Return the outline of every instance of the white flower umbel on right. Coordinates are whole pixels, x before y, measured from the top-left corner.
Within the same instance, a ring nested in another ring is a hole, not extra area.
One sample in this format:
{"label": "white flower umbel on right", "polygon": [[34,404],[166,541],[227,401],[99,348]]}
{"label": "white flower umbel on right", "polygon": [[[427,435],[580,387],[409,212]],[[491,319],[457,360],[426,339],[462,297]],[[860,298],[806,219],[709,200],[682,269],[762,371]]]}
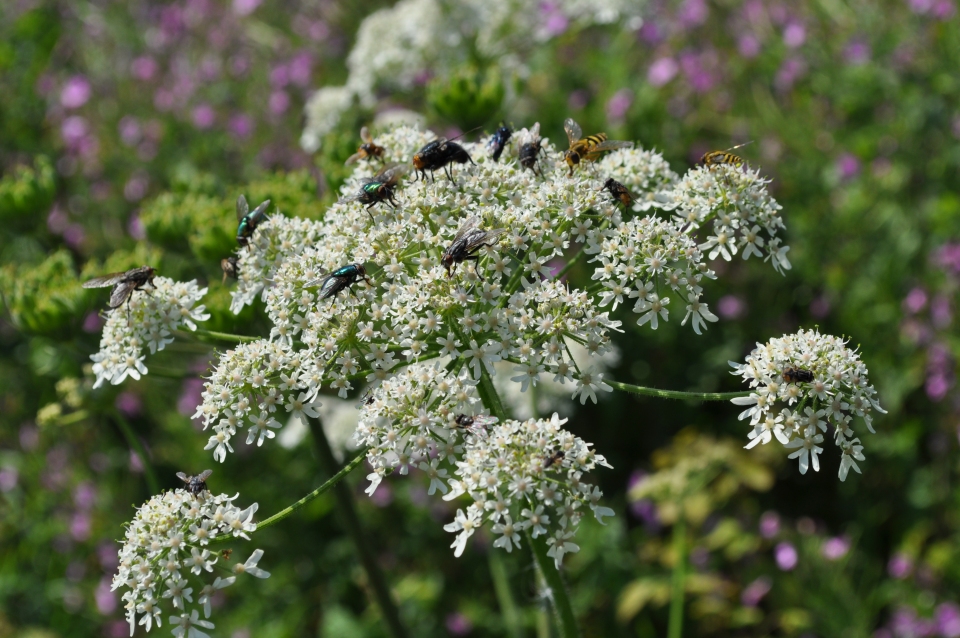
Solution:
{"label": "white flower umbel on right", "polygon": [[177,282],[165,277],[154,277],[153,288],[143,288],[134,292],[127,303],[109,312],[100,343],[100,351],[92,355],[94,373],[96,377],[94,389],[107,382],[116,386],[128,378],[138,379],[149,371],[144,363],[146,348],[153,354],[164,349],[166,345],[173,342],[173,332],[184,326],[192,331],[197,329],[196,322],[206,321],[210,315],[205,312],[205,306],[197,304],[207,292],[207,288],[200,288],[196,281],[186,282]]}
{"label": "white flower umbel on right", "polygon": [[844,481],[850,468],[861,472],[856,462],[864,460],[861,443],[854,429],[854,417],[860,417],[863,426],[872,433],[873,411],[885,413],[879,404],[876,391],[869,382],[866,367],[856,352],[846,347],[846,340],[830,335],[821,335],[818,330],[801,330],[797,333],[773,339],[755,349],[743,364],[730,362],[735,374],[743,377],[753,390],[750,396],[732,399],[732,403],[748,407],[738,416],[742,420],[749,420],[751,427],[747,448],[769,443],[774,439],[791,451],[789,458],[799,460],[801,474],[811,466],[819,472],[819,456],[825,436],[832,437],[842,454],[839,478]]}
{"label": "white flower umbel on right", "polygon": [[564,554],[578,551],[578,546],[571,541],[585,509],[590,508],[602,524],[604,516],[613,516],[613,510],[598,504],[603,493],[596,486],[584,482],[584,475],[598,466],[611,467],[590,445],[561,427],[567,421],[554,414],[551,419],[510,420],[469,434],[463,460],[457,463],[456,479],[449,480],[452,490],[443,499],[451,500],[465,494],[474,501],[465,509],[458,510],[454,521],[443,528],[458,535],[452,545],[458,557],[462,554],[467,540],[485,522],[490,524],[495,546],[510,552],[521,545],[521,535],[527,530],[532,537],[547,536],[548,552],[559,568]]}
{"label": "white flower umbel on right", "polygon": [[[161,626],[164,612],[177,614],[168,618],[175,636],[195,636],[206,635],[191,627],[213,628],[213,624],[199,617],[201,610],[205,619],[211,615],[211,598],[217,590],[230,586],[236,581],[236,575],[216,576],[217,570],[226,572],[222,563],[227,560],[222,554],[207,547],[214,538],[228,536],[249,541],[249,534],[257,529],[252,519],[258,507],[256,503],[243,510],[233,504],[235,497],[215,495],[205,490],[195,496],[182,488],[154,496],[137,510],[135,518],[127,525],[124,542],[119,552],[119,568],[113,579],[112,591],[125,586],[128,590],[122,595],[132,636],[138,624],[150,631],[154,625]],[[232,574],[249,574],[258,578],[267,578],[271,574],[255,566],[263,553],[258,548],[245,563],[237,562],[232,568]]]}

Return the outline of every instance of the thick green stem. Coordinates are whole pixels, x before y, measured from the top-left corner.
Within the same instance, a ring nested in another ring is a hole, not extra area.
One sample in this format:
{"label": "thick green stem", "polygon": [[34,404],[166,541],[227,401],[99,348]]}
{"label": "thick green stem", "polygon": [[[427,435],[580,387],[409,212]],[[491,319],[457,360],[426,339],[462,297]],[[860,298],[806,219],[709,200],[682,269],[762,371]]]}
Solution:
{"label": "thick green stem", "polygon": [[[366,573],[368,581],[391,635],[395,638],[404,638],[408,635],[401,621],[399,611],[394,601],[385,577],[380,569],[370,545],[365,536],[354,504],[352,492],[346,484],[338,483],[333,488],[340,520],[354,543],[362,565]],[[337,462],[319,420],[310,417],[308,423],[314,442],[315,450],[323,470],[333,475],[337,468]]]}
{"label": "thick green stem", "polygon": [[[365,450],[361,450],[354,458],[332,477],[320,486],[305,496],[288,507],[280,511],[257,524],[257,531],[263,529],[279,522],[292,514],[297,510],[313,500],[331,489],[364,461],[366,455]],[[223,540],[229,540],[233,536],[223,537]],[[219,537],[210,542],[212,543],[221,540]]]}
{"label": "thick green stem", "polygon": [[532,549],[538,573],[546,585],[545,595],[550,601],[553,608],[560,638],[578,638],[580,634],[566,588],[559,572],[556,567],[553,559],[547,555],[548,549],[544,536],[534,540],[529,533],[525,531],[526,540]]}
{"label": "thick green stem", "polygon": [[682,633],[686,562],[687,558],[686,551],[686,543],[685,520],[681,506],[673,531],[673,550],[675,557],[675,563],[672,576],[672,587],[668,631],[668,638],[681,638]]}
{"label": "thick green stem", "polygon": [[160,493],[161,490],[160,483],[150,460],[142,443],[130,424],[117,410],[113,414],[113,419],[129,445],[139,458],[143,467],[146,481],[151,494],[155,495]]}
{"label": "thick green stem", "polygon": [[241,335],[208,330],[200,328],[194,331],[188,331],[178,330],[173,333],[182,338],[190,338],[202,341],[221,341],[233,343],[253,342],[261,339],[261,337]]}
{"label": "thick green stem", "polygon": [[746,391],[719,393],[708,393],[664,390],[633,385],[605,379],[604,381],[614,388],[631,393],[646,396],[668,399],[699,401],[728,401],[734,398],[750,396],[751,391]]}
{"label": "thick green stem", "polygon": [[508,634],[511,638],[523,638],[523,630],[519,610],[514,600],[506,565],[500,552],[493,548],[488,553],[488,558],[491,575],[502,618]]}
{"label": "thick green stem", "polygon": [[565,265],[553,278],[558,280],[562,278],[578,261],[584,252],[582,247]]}
{"label": "thick green stem", "polygon": [[502,422],[509,417],[503,405],[494,385],[491,377],[485,367],[481,364],[481,376],[477,388],[478,393],[485,407]]}

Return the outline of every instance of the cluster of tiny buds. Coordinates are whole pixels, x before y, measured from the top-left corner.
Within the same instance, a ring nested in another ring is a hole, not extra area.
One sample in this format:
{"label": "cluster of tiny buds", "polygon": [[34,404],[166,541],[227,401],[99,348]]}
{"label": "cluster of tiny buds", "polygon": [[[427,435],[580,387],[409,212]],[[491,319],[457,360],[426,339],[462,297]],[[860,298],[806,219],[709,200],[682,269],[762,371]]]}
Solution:
{"label": "cluster of tiny buds", "polygon": [[207,288],[200,288],[196,281],[186,282],[175,282],[167,277],[153,277],[153,289],[142,288],[132,291],[128,300],[122,305],[109,311],[100,342],[100,350],[91,356],[95,377],[95,388],[107,382],[116,386],[129,377],[137,380],[148,371],[144,363],[146,349],[152,354],[164,349],[166,345],[173,342],[173,332],[184,326],[192,331],[197,329],[196,322],[206,321],[210,315],[205,312],[205,305],[197,305],[207,292]]}
{"label": "cluster of tiny buds", "polygon": [[[139,508],[135,517],[127,526],[124,540],[119,552],[119,569],[113,580],[112,589],[129,588],[122,596],[132,636],[138,623],[148,631],[154,626],[162,626],[163,607],[169,602],[173,615],[168,618],[174,635],[202,638],[208,635],[197,628],[214,628],[207,619],[211,613],[211,600],[216,591],[232,585],[238,575],[246,574],[259,578],[267,578],[270,574],[257,566],[264,552],[257,548],[246,561],[225,566],[233,550],[211,551],[207,546],[215,539],[227,536],[250,541],[249,534],[258,527],[252,520],[258,504],[241,509],[232,503],[238,496],[212,495],[199,477],[185,477],[187,488],[164,492],[153,497]],[[223,575],[215,575],[215,571],[222,571]]]}
{"label": "cluster of tiny buds", "polygon": [[865,460],[862,444],[853,427],[855,417],[859,417],[869,432],[873,432],[873,410],[884,413],[878,402],[876,390],[869,382],[867,369],[857,353],[846,346],[846,340],[830,335],[821,335],[818,330],[801,330],[794,334],[772,339],[765,344],[759,344],[743,363],[730,362],[735,374],[741,376],[753,390],[749,396],[733,399],[733,403],[749,407],[740,414],[740,420],[749,420],[751,427],[749,449],[760,443],[767,444],[775,438],[785,447],[794,451],[788,457],[799,459],[801,474],[811,466],[819,472],[819,457],[828,425],[832,426],[834,443],[841,451],[839,478],[844,481],[851,468],[859,473],[860,469],[856,462]]}

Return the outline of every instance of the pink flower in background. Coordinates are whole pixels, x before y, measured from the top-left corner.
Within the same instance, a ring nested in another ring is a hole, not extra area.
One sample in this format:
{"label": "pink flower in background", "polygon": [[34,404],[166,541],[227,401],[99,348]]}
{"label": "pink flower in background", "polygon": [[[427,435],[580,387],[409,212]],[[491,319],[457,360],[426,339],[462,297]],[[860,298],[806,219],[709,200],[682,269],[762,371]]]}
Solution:
{"label": "pink flower in background", "polygon": [[575,90],[568,96],[568,107],[573,110],[581,110],[588,104],[590,95],[586,90]]}
{"label": "pink flower in background", "polygon": [[633,102],[633,93],[628,89],[620,89],[609,99],[606,105],[606,112],[608,120],[613,122],[622,121]]}
{"label": "pink flower in background", "polygon": [[197,406],[202,402],[202,394],[204,387],[202,379],[196,378],[189,378],[184,380],[178,400],[177,405],[178,412],[182,415],[186,416],[190,416],[196,412]]}
{"label": "pink flower in background", "polygon": [[138,174],[129,178],[124,187],[124,196],[128,201],[133,202],[140,201],[146,195],[149,184],[149,178],[144,174]]}
{"label": "pink flower in background", "polygon": [[934,618],[939,635],[945,638],[960,638],[960,606],[952,602],[945,602],[937,606],[934,614]]}
{"label": "pink flower in background", "polygon": [[760,53],[761,45],[757,37],[751,34],[743,34],[738,41],[738,50],[741,56],[748,59],[754,58]]}
{"label": "pink flower in background", "polygon": [[746,607],[756,607],[772,588],[772,580],[766,576],[762,576],[751,582],[741,593],[741,602]]}
{"label": "pink flower in background", "polygon": [[679,70],[679,66],[673,58],[667,57],[655,60],[648,70],[647,78],[649,83],[656,87],[663,86],[675,77]]}
{"label": "pink flower in background", "polygon": [[309,52],[303,51],[293,56],[289,63],[288,68],[289,78],[290,82],[299,86],[307,86],[311,83],[313,60]]}
{"label": "pink flower in background", "polygon": [[122,118],[118,124],[118,130],[122,142],[128,146],[134,146],[139,142],[142,136],[142,130],[139,122],[136,117],[128,115]]}
{"label": "pink flower in background", "polygon": [[18,484],[19,473],[15,468],[7,466],[0,468],[0,491],[5,492],[12,491]]}
{"label": "pink flower in background", "polygon": [[569,28],[569,21],[558,5],[553,2],[546,1],[539,4],[542,19],[541,23],[548,37],[554,37],[563,33]]}
{"label": "pink flower in background", "polygon": [[821,553],[827,560],[834,561],[840,559],[848,553],[850,548],[850,541],[844,537],[833,537],[826,541],[821,548]]}
{"label": "pink flower in background", "polygon": [[99,333],[105,322],[105,320],[96,312],[89,312],[85,318],[82,327],[83,331],[89,333]]}
{"label": "pink flower in background", "polygon": [[837,160],[836,167],[841,179],[846,180],[850,179],[857,175],[860,171],[861,165],[857,157],[850,153],[843,153]]}
{"label": "pink flower in background", "polygon": [[82,512],[78,512],[72,516],[70,526],[70,532],[73,539],[79,542],[85,541],[89,538],[91,530],[91,519],[88,513]]}
{"label": "pink flower in background", "polygon": [[289,70],[286,64],[281,64],[276,66],[271,70],[270,77],[270,83],[277,88],[282,88],[290,82]]}
{"label": "pink flower in background", "polygon": [[953,17],[956,11],[956,8],[952,0],[937,0],[933,6],[932,14],[938,19],[943,20]]}
{"label": "pink flower in background", "polygon": [[261,4],[261,0],[233,0],[233,9],[236,14],[241,16],[245,16],[250,14]]}
{"label": "pink flower in background", "polygon": [[288,93],[284,91],[275,91],[272,92],[268,101],[268,105],[270,112],[276,115],[280,115],[288,110],[290,103],[290,98]]}
{"label": "pink flower in background", "polygon": [[780,517],[776,512],[768,511],[761,515],[759,523],[759,529],[761,536],[768,539],[777,535],[780,530]]}
{"label": "pink flower in background", "polygon": [[460,612],[455,612],[448,615],[445,620],[445,625],[448,632],[454,636],[464,636],[472,632],[473,626],[469,619]]}
{"label": "pink flower in background", "polygon": [[88,102],[92,92],[90,84],[86,78],[82,76],[73,76],[67,80],[60,94],[60,101],[62,106],[67,109],[79,108]]}
{"label": "pink flower in background", "polygon": [[783,62],[775,77],[775,84],[778,89],[782,91],[786,91],[792,88],[796,81],[806,73],[807,65],[801,58],[789,58]]}
{"label": "pink flower in background", "polygon": [[901,580],[907,577],[912,570],[913,566],[912,560],[903,553],[896,553],[889,560],[887,568],[888,574],[893,578]]}
{"label": "pink flower in background", "polygon": [[689,29],[703,24],[707,19],[709,15],[709,10],[705,0],[685,0],[679,9],[677,15],[678,20],[681,26],[685,29]]}
{"label": "pink flower in background", "polygon": [[64,119],[61,125],[61,135],[66,145],[71,148],[75,149],[79,147],[88,134],[89,130],[87,121],[84,117],[77,115],[73,115]]}
{"label": "pink flower in background", "polygon": [[869,45],[862,40],[854,39],[848,43],[844,50],[843,55],[846,62],[852,65],[860,65],[868,62],[871,56],[871,50]]}
{"label": "pink flower in background", "polygon": [[71,224],[64,231],[63,236],[65,243],[72,248],[79,248],[83,243],[86,237],[84,228],[78,224]]}
{"label": "pink flower in background", "polygon": [[814,318],[821,319],[826,317],[830,313],[831,307],[829,299],[824,295],[819,295],[811,301],[809,308],[810,313]]}
{"label": "pink flower in background", "polygon": [[159,70],[159,65],[152,57],[146,56],[142,56],[133,60],[131,64],[131,72],[134,77],[142,81],[148,81],[154,78]]}
{"label": "pink flower in background", "polygon": [[948,243],[941,247],[935,254],[935,261],[940,267],[955,275],[960,275],[960,243]]}
{"label": "pink flower in background", "polygon": [[790,22],[785,28],[783,34],[783,40],[785,45],[789,48],[796,48],[800,46],[805,42],[806,36],[806,31],[803,25],[797,22]]}
{"label": "pink flower in background", "polygon": [[916,314],[926,306],[927,300],[927,294],[921,287],[915,287],[908,293],[903,302],[903,309],[910,314]]}
{"label": "pink flower in background", "polygon": [[203,130],[212,127],[215,121],[216,115],[214,109],[208,104],[200,104],[193,109],[192,116],[193,124],[199,129]]}
{"label": "pink flower in background", "polygon": [[254,132],[254,123],[253,118],[246,114],[236,114],[231,117],[228,123],[228,129],[234,136],[240,139],[246,139]]}
{"label": "pink flower in background", "polygon": [[394,501],[393,490],[389,482],[384,481],[370,497],[370,501],[377,507],[386,507]]}
{"label": "pink flower in background", "polygon": [[137,240],[141,240],[145,239],[146,235],[144,227],[138,213],[133,213],[130,217],[127,224],[127,231],[131,238]]}
{"label": "pink flower in background", "polygon": [[47,226],[50,231],[55,234],[61,234],[65,231],[69,224],[69,219],[65,211],[59,206],[55,204],[51,209],[47,217]]}
{"label": "pink flower in background", "polygon": [[74,504],[79,510],[84,511],[91,509],[95,502],[97,494],[97,490],[93,484],[85,481],[75,487],[73,495]]}
{"label": "pink flower in background", "polygon": [[111,589],[111,579],[106,576],[101,578],[95,591],[95,603],[99,613],[106,616],[110,615],[117,609],[117,596]]}
{"label": "pink flower in background", "polygon": [[643,24],[638,32],[639,39],[643,42],[650,45],[655,45],[662,41],[663,37],[656,23],[651,20],[646,20]]}
{"label": "pink flower in background", "polygon": [[745,312],[745,304],[739,297],[732,295],[727,295],[720,298],[717,306],[718,314],[725,319],[737,319]]}
{"label": "pink flower in background", "polygon": [[140,415],[142,411],[142,401],[139,396],[131,392],[122,392],[117,397],[115,403],[115,407],[124,415],[130,418],[136,417]]}
{"label": "pink flower in background", "polygon": [[942,329],[948,327],[952,321],[952,311],[949,298],[941,294],[937,294],[932,300],[930,308],[931,321],[936,328]]}
{"label": "pink flower in background", "polygon": [[798,562],[798,555],[796,550],[793,545],[787,542],[780,542],[775,548],[774,553],[777,566],[784,571],[790,571],[794,569]]}

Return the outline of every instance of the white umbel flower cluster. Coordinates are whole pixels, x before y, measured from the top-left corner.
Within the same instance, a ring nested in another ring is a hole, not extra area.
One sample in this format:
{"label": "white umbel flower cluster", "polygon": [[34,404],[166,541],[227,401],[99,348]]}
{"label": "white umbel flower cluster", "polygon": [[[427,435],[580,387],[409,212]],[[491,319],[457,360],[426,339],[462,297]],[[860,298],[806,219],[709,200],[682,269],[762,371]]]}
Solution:
{"label": "white umbel flower cluster", "polygon": [[[509,363],[510,379],[524,391],[546,379],[560,384],[573,383],[572,397],[596,402],[598,392],[611,391],[596,364],[613,350],[611,335],[622,323],[612,316],[629,302],[641,325],[655,326],[669,318],[670,300],[697,334],[715,318],[702,299],[702,282],[714,277],[686,222],[658,216],[677,180],[660,155],[639,149],[622,149],[595,163],[585,162],[571,175],[558,150],[545,138],[537,172],[519,165],[519,144],[510,145],[497,163],[491,159],[485,138],[476,143],[460,142],[473,161],[449,164],[452,182],[441,169],[416,179],[411,171],[396,187],[397,208],[385,201],[363,206],[356,193],[384,166],[380,160],[361,159],[342,189],[343,199],[329,207],[319,222],[274,216],[257,227],[247,247],[238,250],[239,283],[232,299],[235,313],[260,294],[272,325],[269,339],[239,346],[223,355],[208,383],[196,415],[215,431],[207,446],[223,462],[238,429],[249,428],[247,440],[260,444],[282,426],[275,412],[313,416],[319,391],[332,391],[345,398],[362,383],[380,383],[410,364],[435,360],[454,361],[457,378],[476,380],[497,374],[496,364]],[[413,156],[436,137],[411,127],[400,127],[374,138],[385,150],[383,162],[410,165]],[[624,210],[601,188],[610,173],[624,179],[640,202],[653,202],[643,217]],[[556,276],[580,249],[591,258],[594,284],[575,290]],[[445,267],[442,256],[452,248],[460,230],[469,224],[487,238]],[[323,276],[336,272],[348,273],[338,294],[324,297]],[[571,353],[574,346],[586,353],[587,361],[576,361]],[[524,128],[516,133],[517,140],[530,139]]]}
{"label": "white umbel flower cluster", "polygon": [[790,269],[791,265],[786,255],[789,250],[777,233],[785,227],[780,216],[781,207],[766,190],[770,180],[761,177],[758,169],[730,164],[714,164],[693,169],[682,178],[667,197],[668,205],[679,219],[694,230],[712,221],[711,233],[700,247],[712,259],[721,256],[729,262],[739,251],[745,260],[754,255],[772,263],[777,272]]}
{"label": "white umbel flower cluster", "polygon": [[[367,460],[374,471],[367,476],[371,483],[366,491],[371,496],[384,477],[394,470],[405,476],[411,467],[425,472],[430,479],[429,495],[439,491],[446,493],[448,488],[444,480],[452,463],[463,452],[460,440],[481,408],[474,381],[462,376],[448,375],[442,368],[427,364],[415,364],[385,381],[365,397],[360,406],[361,412],[354,439],[358,445],[367,447]],[[458,417],[469,426],[456,422]]]}
{"label": "white umbel flower cluster", "polygon": [[[150,631],[154,625],[161,626],[164,609],[168,602],[174,615],[168,618],[175,636],[207,637],[198,627],[213,628],[214,624],[199,617],[202,609],[203,618],[209,618],[211,613],[211,599],[215,592],[233,584],[240,573],[266,579],[270,574],[256,566],[263,553],[259,548],[243,563],[225,566],[220,554],[207,548],[212,539],[228,535],[240,539],[250,540],[248,534],[257,529],[253,519],[257,503],[242,510],[233,504],[237,496],[213,495],[207,490],[194,495],[181,488],[155,496],[139,508],[134,519],[127,527],[123,544],[119,552],[119,568],[112,581],[112,591],[125,586],[128,590],[122,595],[132,636],[138,624]],[[215,576],[215,571],[223,572],[224,576]]]}
{"label": "white umbel flower cluster", "polygon": [[730,362],[735,374],[741,376],[755,390],[747,397],[732,399],[733,403],[749,407],[740,414],[740,420],[749,420],[752,429],[748,436],[751,441],[746,447],[751,448],[760,443],[767,444],[775,438],[791,452],[789,458],[798,458],[801,474],[811,466],[819,472],[819,455],[823,450],[821,446],[830,426],[834,442],[842,454],[838,478],[844,481],[851,468],[861,473],[856,461],[863,461],[862,444],[853,427],[854,417],[860,417],[866,429],[873,433],[873,411],[885,413],[879,404],[876,391],[869,382],[867,369],[856,352],[846,347],[846,340],[830,335],[821,335],[818,330],[801,330],[797,333],[772,339],[765,344],[758,344],[743,364]]}
{"label": "white umbel flower cluster", "polygon": [[172,333],[184,326],[192,331],[197,329],[196,322],[206,321],[210,315],[205,312],[205,306],[197,304],[207,292],[207,288],[199,288],[196,281],[186,282],[177,282],[165,277],[155,277],[152,285],[156,288],[135,290],[126,304],[109,312],[102,334],[99,351],[91,356],[96,377],[94,389],[107,382],[116,386],[129,377],[137,380],[148,371],[144,362],[146,348],[152,354],[164,349],[166,345],[173,342]]}
{"label": "white umbel flower cluster", "polygon": [[452,545],[456,556],[461,555],[469,538],[486,522],[495,536],[494,546],[509,551],[520,546],[521,534],[528,533],[532,537],[547,536],[548,553],[559,567],[565,554],[580,550],[572,540],[585,509],[590,508],[599,522],[614,511],[598,504],[602,494],[599,488],[584,481],[584,475],[598,466],[611,467],[590,445],[561,427],[567,421],[555,415],[550,419],[511,420],[468,434],[463,459],[457,463],[456,478],[449,480],[451,490],[443,499],[450,500],[466,494],[474,501],[464,510],[459,508],[453,522],[443,528],[457,535]]}

